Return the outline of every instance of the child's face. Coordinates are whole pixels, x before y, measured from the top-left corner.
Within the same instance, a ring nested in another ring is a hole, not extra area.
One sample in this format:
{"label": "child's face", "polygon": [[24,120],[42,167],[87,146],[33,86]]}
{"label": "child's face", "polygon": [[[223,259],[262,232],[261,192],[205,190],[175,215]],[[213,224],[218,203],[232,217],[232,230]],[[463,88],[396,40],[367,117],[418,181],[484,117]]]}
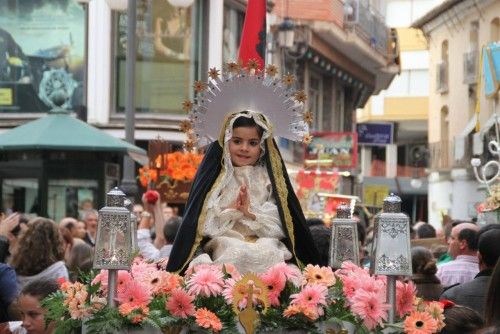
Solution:
{"label": "child's face", "polygon": [[232,137],[229,142],[229,150],[232,164],[237,167],[253,165],[256,163],[260,156],[261,151],[260,144],[260,137],[256,127],[238,127],[233,129]]}
{"label": "child's face", "polygon": [[27,331],[28,334],[47,334],[52,332],[53,326],[49,325],[47,329],[45,327],[45,322],[44,317],[45,311],[41,306],[39,301],[37,297],[29,295],[25,295],[21,294],[18,299],[18,305],[22,320],[23,326]]}

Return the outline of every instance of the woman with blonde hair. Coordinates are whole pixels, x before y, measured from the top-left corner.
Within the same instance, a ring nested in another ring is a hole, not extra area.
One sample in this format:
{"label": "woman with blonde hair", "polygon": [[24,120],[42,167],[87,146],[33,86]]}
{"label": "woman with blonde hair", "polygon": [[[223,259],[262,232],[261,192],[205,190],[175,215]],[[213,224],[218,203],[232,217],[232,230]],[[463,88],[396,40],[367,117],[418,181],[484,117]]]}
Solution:
{"label": "woman with blonde hair", "polygon": [[18,247],[12,257],[11,264],[16,271],[18,284],[20,289],[27,285],[31,281],[42,279],[56,279],[61,278],[68,279],[68,272],[64,262],[64,249],[62,236],[55,222],[47,218],[40,217],[29,221],[27,230],[22,233],[18,243]]}

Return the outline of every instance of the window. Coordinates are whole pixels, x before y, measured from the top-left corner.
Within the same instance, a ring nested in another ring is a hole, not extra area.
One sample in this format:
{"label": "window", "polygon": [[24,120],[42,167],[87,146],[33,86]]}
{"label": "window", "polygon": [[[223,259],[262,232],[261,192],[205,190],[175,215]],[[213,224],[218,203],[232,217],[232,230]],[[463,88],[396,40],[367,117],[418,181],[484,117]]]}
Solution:
{"label": "window", "polygon": [[224,12],[223,35],[223,62],[235,61],[238,59],[239,41],[241,40],[241,36],[245,14],[243,12],[229,6],[224,6]]}
{"label": "window", "polygon": [[491,21],[490,28],[490,41],[496,42],[500,40],[500,18],[497,17]]}
{"label": "window", "polygon": [[308,99],[309,97],[309,110],[313,113],[314,117],[313,129],[317,131],[323,130],[322,124],[323,116],[323,103],[322,99],[323,87],[322,79],[320,75],[315,73],[311,73],[310,77]]}
{"label": "window", "polygon": [[4,179],[2,182],[2,195],[3,201],[2,205],[4,213],[9,214],[15,212],[20,212],[30,214],[39,212],[38,189],[38,180],[29,178],[25,179]]}
{"label": "window", "polygon": [[85,203],[92,208],[97,199],[98,182],[94,180],[64,179],[49,179],[48,184],[48,216],[56,221],[58,221],[65,217],[79,217],[82,211],[86,210]]}
{"label": "window", "polygon": [[[184,114],[181,105],[184,100],[192,97],[192,81],[198,77],[198,56],[197,47],[199,39],[197,26],[200,22],[199,8],[195,5],[186,8],[174,7],[164,0],[155,0],[151,1],[141,0],[137,2],[137,30],[136,77],[135,81],[136,93],[136,112],[141,113],[155,113]],[[124,112],[126,100],[126,79],[127,17],[125,13],[121,13],[116,16],[115,65],[116,90],[115,111]]]}
{"label": "window", "polygon": [[84,88],[83,81],[85,68],[84,64],[85,32],[85,15],[83,9],[74,1],[55,1],[41,0],[35,1],[11,0],[9,1],[0,1],[0,112],[7,113],[22,113],[45,112],[60,104],[63,109],[75,110],[82,106]]}

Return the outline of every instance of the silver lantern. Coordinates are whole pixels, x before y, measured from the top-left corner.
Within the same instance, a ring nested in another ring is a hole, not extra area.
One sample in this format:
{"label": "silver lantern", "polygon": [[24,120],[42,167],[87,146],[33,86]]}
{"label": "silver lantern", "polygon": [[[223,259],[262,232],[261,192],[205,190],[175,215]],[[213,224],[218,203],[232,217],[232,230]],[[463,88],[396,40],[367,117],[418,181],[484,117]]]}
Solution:
{"label": "silver lantern", "polygon": [[132,257],[132,233],[131,214],[129,210],[124,207],[125,194],[116,187],[106,194],[106,206],[99,210],[95,249],[94,262],[93,267],[96,269],[108,269],[108,306],[113,307],[115,306],[114,298],[116,294],[117,271],[121,269],[126,270],[130,270]]}
{"label": "silver lantern", "polygon": [[334,268],[340,268],[343,261],[350,261],[359,266],[359,245],[357,225],[357,221],[351,218],[351,207],[345,203],[341,203],[337,208],[336,213],[336,218],[333,220],[330,247],[330,256],[329,265]]}
{"label": "silver lantern", "polygon": [[384,199],[383,211],[378,217],[376,225],[376,231],[374,243],[374,273],[378,275],[387,275],[387,301],[391,306],[388,319],[390,323],[394,323],[395,308],[396,276],[412,276],[410,236],[410,225],[408,216],[401,212],[401,199],[392,193]]}

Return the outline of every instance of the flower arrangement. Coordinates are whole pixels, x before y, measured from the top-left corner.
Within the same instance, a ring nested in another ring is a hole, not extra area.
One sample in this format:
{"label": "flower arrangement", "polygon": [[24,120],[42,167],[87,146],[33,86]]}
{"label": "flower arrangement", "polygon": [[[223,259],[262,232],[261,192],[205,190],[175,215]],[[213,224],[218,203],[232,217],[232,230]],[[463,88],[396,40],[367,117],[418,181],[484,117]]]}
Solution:
{"label": "flower arrangement", "polygon": [[160,179],[167,179],[179,181],[193,181],[197,169],[203,158],[202,154],[191,152],[181,152],[177,151],[177,152],[170,153],[157,156],[154,162],[155,168],[150,168],[150,166],[144,166],[139,169],[139,175],[138,177],[140,182],[143,187],[147,187],[150,182],[156,182]]}
{"label": "flower arrangement", "polygon": [[400,324],[386,324],[389,305],[385,303],[386,280],[384,276],[371,276],[366,270],[346,261],[335,273],[331,268],[307,265],[303,271],[294,266],[283,263],[275,265],[263,274],[242,276],[233,265],[213,265],[201,264],[189,269],[183,277],[163,270],[159,264],[145,262],[136,257],[130,271],[119,271],[117,285],[117,308],[110,308],[105,305],[107,290],[107,271],[103,270],[94,277],[87,280],[86,284],[63,282],[59,291],[43,300],[43,305],[48,311],[45,320],[57,322],[56,333],[70,333],[85,321],[89,333],[113,332],[125,328],[138,328],[148,325],[161,329],[188,328],[207,333],[238,333],[237,314],[249,306],[259,314],[258,333],[280,330],[302,330],[308,333],[321,333],[317,324],[324,323],[339,324],[347,322],[356,327],[358,333],[378,333],[388,326],[394,330],[414,334],[436,333],[444,326],[443,308],[439,302],[425,303],[415,297],[415,286],[411,283],[397,282],[397,306],[396,311]]}
{"label": "flower arrangement", "polygon": [[499,183],[492,185],[489,189],[489,195],[484,202],[478,205],[477,210],[479,213],[488,212],[494,211],[500,208],[500,183]]}

